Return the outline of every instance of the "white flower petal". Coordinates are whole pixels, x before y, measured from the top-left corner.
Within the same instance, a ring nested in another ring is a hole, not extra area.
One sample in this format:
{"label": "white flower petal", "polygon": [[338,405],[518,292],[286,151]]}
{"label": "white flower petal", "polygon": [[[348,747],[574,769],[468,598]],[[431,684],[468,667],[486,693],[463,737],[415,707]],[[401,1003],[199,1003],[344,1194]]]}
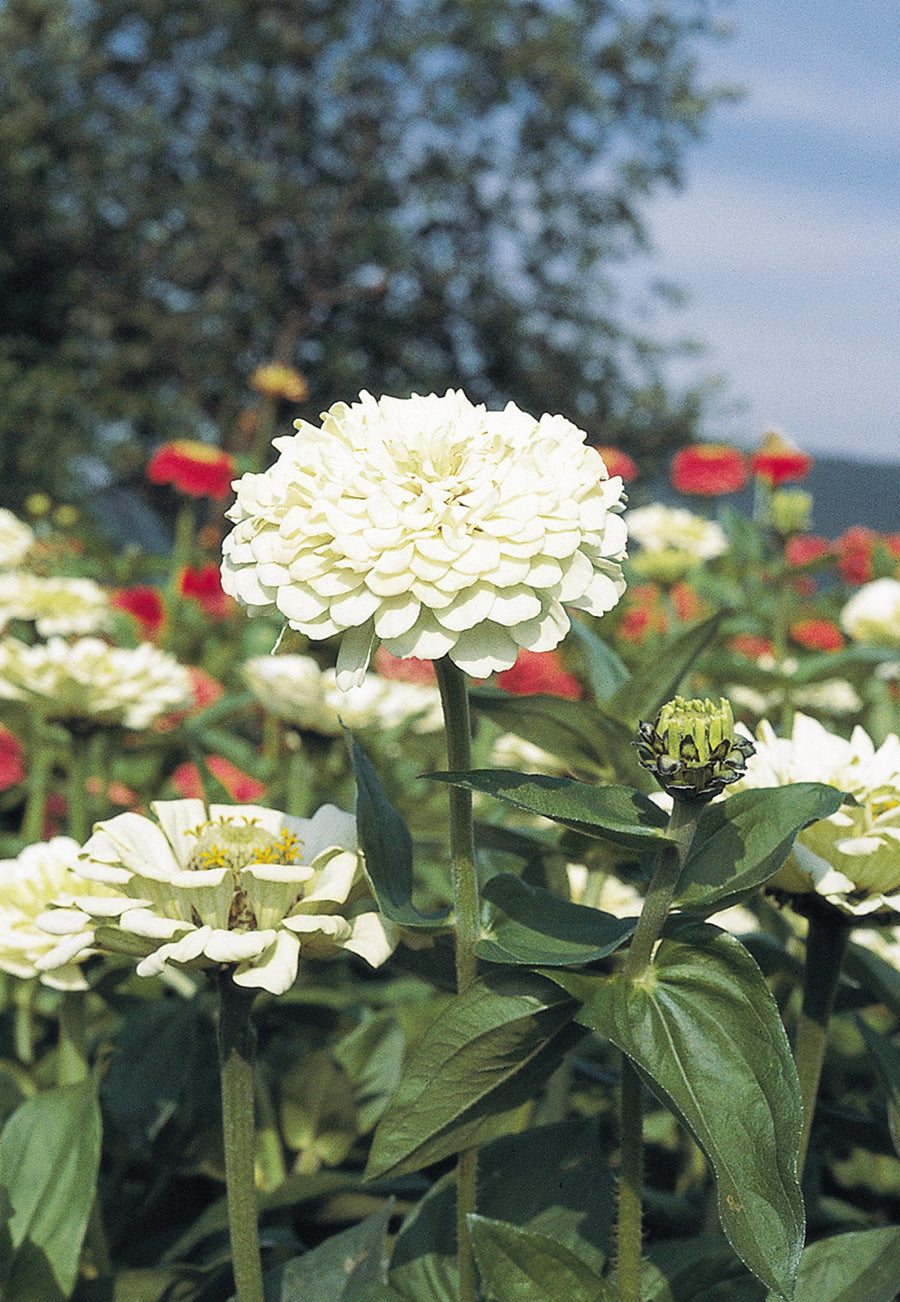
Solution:
{"label": "white flower petal", "polygon": [[243,987],[264,989],[275,995],[283,994],[292,986],[297,976],[301,945],[296,936],[282,928],[277,933],[274,944],[255,961],[243,963],[233,973],[234,983]]}

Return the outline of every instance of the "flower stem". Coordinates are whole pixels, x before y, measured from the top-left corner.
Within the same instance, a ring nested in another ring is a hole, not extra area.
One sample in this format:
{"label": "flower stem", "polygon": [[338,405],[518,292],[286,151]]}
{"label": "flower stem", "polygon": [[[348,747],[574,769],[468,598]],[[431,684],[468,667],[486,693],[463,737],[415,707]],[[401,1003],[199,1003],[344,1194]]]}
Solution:
{"label": "flower stem", "polygon": [[[643,1173],[643,1103],[641,1078],[632,1062],[623,1054],[620,1096],[620,1164],[617,1218],[617,1273],[620,1302],[640,1302],[641,1283]],[[667,830],[675,842],[661,851],[646,894],[644,904],[624,965],[624,976],[632,982],[639,981],[649,967],[653,950],[669,911],[675,888],[703,806],[700,802],[675,799]]]}
{"label": "flower stem", "polygon": [[[456,971],[458,993],[462,993],[474,982],[477,972],[476,946],[480,933],[480,904],[475,862],[472,796],[468,790],[451,786],[449,792],[451,870],[456,918]],[[471,768],[471,726],[465,674],[447,657],[434,662],[442,702],[449,770],[468,772]],[[476,1210],[477,1148],[461,1152],[458,1158],[456,1177],[457,1207],[457,1255],[459,1274],[459,1302],[476,1302],[477,1282],[468,1216]]]}
{"label": "flower stem", "polygon": [[254,1058],[255,1036],[251,1019],[251,1009],[256,992],[235,986],[229,968],[223,966],[218,975],[219,1004],[217,1034],[220,1068],[228,1215],[236,1296],[237,1302],[264,1302],[254,1172]]}
{"label": "flower stem", "polygon": [[82,845],[91,833],[87,786],[90,775],[91,742],[92,732],[73,728],[71,737],[70,756],[67,786],[67,806],[69,830],[72,837]]}
{"label": "flower stem", "polygon": [[45,827],[46,809],[54,763],[56,758],[55,747],[48,734],[48,727],[37,710],[32,715],[34,722],[31,749],[32,758],[28,776],[27,796],[21,831],[21,835],[26,844],[31,844],[43,838]]}
{"label": "flower stem", "polygon": [[803,1121],[797,1166],[798,1178],[802,1175],[808,1149],[813,1117],[827,1042],[828,1026],[834,1006],[844,956],[852,924],[835,909],[827,905],[820,907],[814,905],[809,908],[804,972],[802,1009],[798,1022],[794,1053],[803,1105]]}
{"label": "flower stem", "polygon": [[59,1031],[57,1073],[58,1085],[77,1084],[86,1078],[88,1071],[88,1058],[86,1024],[87,1018],[87,992],[83,990],[68,990],[61,994],[58,1023]]}

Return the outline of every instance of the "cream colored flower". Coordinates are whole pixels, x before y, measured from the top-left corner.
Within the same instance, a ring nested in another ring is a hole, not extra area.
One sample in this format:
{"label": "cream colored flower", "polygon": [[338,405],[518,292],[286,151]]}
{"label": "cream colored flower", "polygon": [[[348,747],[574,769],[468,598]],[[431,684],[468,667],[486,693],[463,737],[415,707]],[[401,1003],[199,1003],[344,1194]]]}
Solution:
{"label": "cream colored flower", "polygon": [[[818,682],[778,687],[766,692],[740,684],[729,684],[724,690],[733,705],[745,713],[761,719],[778,709],[789,690],[791,703],[800,710],[833,716],[856,715],[863,707],[863,701],[851,684],[844,678],[829,678]],[[799,661],[793,657],[786,657],[778,667],[773,656],[765,655],[757,659],[759,667],[773,671],[778,668],[779,672],[791,678],[799,668]]]}
{"label": "cream colored flower", "polygon": [[86,721],[96,725],[120,725],[134,729],[146,728],[164,712],[190,704],[193,698],[188,670],[172,657],[147,642],[133,649],[112,647],[97,638],[84,638],[71,643],[52,637],[47,643],[29,646],[11,637],[0,642],[0,698],[31,702],[48,718],[67,722]]}
{"label": "cream colored flower", "polygon": [[108,630],[112,623],[112,610],[108,595],[100,585],[86,578],[44,577],[21,571],[0,574],[0,627],[14,619],[33,622],[40,637],[92,634]]}
{"label": "cream colored flower", "polygon": [[900,910],[900,739],[892,733],[877,750],[863,728],[856,727],[849,741],[826,730],[819,722],[802,714],[795,715],[791,737],[779,738],[765,720],[758,728],[756,753],[748,760],[746,776],[734,789],[776,787],[795,782],[819,782],[838,788],[852,798],[834,814],[803,829],[796,839],[790,857],[768,885],[789,894],[817,893],[849,915],[862,916],[889,909]]}
{"label": "cream colored flower", "polygon": [[300,655],[268,655],[253,658],[244,663],[243,673],[252,691],[264,708],[284,721],[325,736],[340,736],[343,728],[363,728],[376,724],[385,729],[394,728],[408,721],[412,730],[421,733],[438,730],[444,725],[439,692],[436,686],[388,679],[367,672],[359,685],[343,691],[337,686],[335,669],[322,670],[313,658]]}
{"label": "cream colored flower", "polygon": [[374,910],[357,843],[354,817],[326,804],[310,819],[298,819],[261,806],[206,806],[199,800],[156,801],[152,807],[158,822],[129,811],[99,824],[84,848],[79,868],[83,876],[115,890],[115,896],[85,895],[75,899],[72,906],[43,914],[40,925],[60,936],[89,934],[97,948],[138,955],[137,973],[143,976],[160,974],[167,964],[190,967],[233,966],[235,983],[280,994],[293,985],[301,957],[324,958],[345,950],[361,955],[374,967],[387,959],[397,941],[388,923]]}
{"label": "cream colored flower", "polygon": [[459,391],[443,395],[375,399],[364,392],[355,405],[337,404],[324,414],[322,428],[298,420],[296,435],[274,440],[280,456],[269,470],[237,480],[237,503],[226,513],[236,524],[223,543],[223,586],[254,613],[275,612],[312,639],[341,636],[337,678],[342,688],[361,681],[376,639],[396,656],[435,659],[446,656],[477,678],[512,666],[521,647],[549,651],[561,641],[570,627],[565,604],[599,615],[614,607],[625,587],[621,566],[626,544],[621,478],[609,478],[599,453],[585,445],[585,434],[561,416],[533,418],[511,404],[499,413],[474,405]]}
{"label": "cream colored flower", "polygon": [[675,582],[697,568],[704,561],[714,559],[728,550],[728,540],[722,528],[716,523],[683,508],[657,503],[627,511],[625,518],[630,539],[639,544],[641,550],[637,557],[632,558],[632,569],[642,577],[663,582]]}
{"label": "cream colored flower", "polygon": [[6,508],[0,508],[0,569],[13,568],[21,564],[34,542],[35,537],[31,528]]}
{"label": "cream colored flower", "polygon": [[844,607],[840,617],[841,626],[853,641],[868,643],[880,646],[900,647],[900,579],[882,578],[866,584],[853,595]]}
{"label": "cream colored flower", "polygon": [[[85,989],[86,983],[78,963],[71,960],[66,946],[60,951],[58,940],[39,927],[36,919],[54,902],[61,898],[71,898],[74,893],[88,887],[77,871],[80,846],[73,838],[58,836],[45,843],[34,844],[23,849],[15,859],[0,861],[0,969],[22,979],[39,976],[44,983],[59,989]],[[85,958],[89,949],[90,933],[81,933],[78,948]]]}

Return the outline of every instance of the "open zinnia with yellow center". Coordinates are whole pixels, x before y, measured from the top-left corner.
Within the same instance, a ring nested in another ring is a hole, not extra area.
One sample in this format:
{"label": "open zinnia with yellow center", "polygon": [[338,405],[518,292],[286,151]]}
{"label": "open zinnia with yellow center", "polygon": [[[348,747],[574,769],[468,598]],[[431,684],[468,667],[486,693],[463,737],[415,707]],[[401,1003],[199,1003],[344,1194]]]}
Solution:
{"label": "open zinnia with yellow center", "polygon": [[86,894],[41,916],[40,925],[57,936],[79,936],[84,947],[128,953],[138,957],[138,975],[158,975],[167,963],[189,967],[231,966],[234,983],[281,994],[296,980],[300,957],[328,958],[346,949],[377,966],[389,956],[397,940],[389,925],[375,909],[357,843],[354,817],[326,804],[310,819],[300,819],[260,806],[206,806],[197,799],[154,802],[156,821],[129,811],[97,825],[77,865],[82,876],[116,894]]}
{"label": "open zinnia with yellow center", "polygon": [[476,678],[511,667],[521,646],[538,652],[555,648],[570,628],[565,604],[599,616],[615,606],[625,587],[621,566],[626,544],[621,478],[610,478],[602,460],[579,429],[561,416],[532,417],[512,405],[493,413],[451,390],[448,394],[377,399],[364,392],[356,404],[335,404],[324,416],[321,428],[297,420],[297,435],[273,440],[280,457],[264,474],[246,474],[237,484],[237,503],[226,513],[236,524],[223,543],[223,586],[254,613],[280,613],[290,626],[315,639],[341,636],[337,668],[341,688],[360,682],[377,641],[399,658],[449,659]]}

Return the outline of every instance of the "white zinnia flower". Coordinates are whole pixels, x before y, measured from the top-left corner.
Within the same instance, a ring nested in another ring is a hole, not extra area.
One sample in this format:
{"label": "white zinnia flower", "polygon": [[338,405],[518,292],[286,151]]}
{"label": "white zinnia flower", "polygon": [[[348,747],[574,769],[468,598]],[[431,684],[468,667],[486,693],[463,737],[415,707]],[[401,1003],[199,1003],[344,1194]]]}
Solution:
{"label": "white zinnia flower", "polygon": [[99,584],[87,578],[45,577],[21,571],[0,574],[0,626],[14,619],[33,622],[40,637],[59,635],[83,635],[105,631],[111,627],[112,610],[108,594]]}
{"label": "white zinnia flower", "polygon": [[882,578],[866,584],[853,595],[844,607],[840,617],[841,626],[853,641],[900,648],[900,579]]}
{"label": "white zinnia flower", "polygon": [[827,818],[818,820],[798,834],[789,858],[768,885],[789,894],[818,893],[847,914],[863,916],[887,909],[900,911],[900,739],[892,733],[877,750],[864,729],[856,727],[849,741],[826,730],[819,722],[802,714],[795,715],[791,737],[779,738],[765,720],[757,730],[756,752],[748,759],[746,774],[734,789],[776,787],[795,782],[819,782],[838,788],[853,799]]}
{"label": "white zinnia flower", "polygon": [[261,806],[206,806],[199,800],[156,801],[152,807],[159,822],[128,811],[97,825],[82,854],[79,870],[84,877],[116,891],[115,896],[83,895],[67,907],[43,914],[40,924],[59,936],[89,934],[95,947],[139,956],[138,975],[159,975],[167,963],[184,966],[234,965],[233,980],[240,985],[282,993],[295,981],[300,957],[323,958],[347,949],[376,966],[388,957],[396,943],[389,924],[374,910],[357,843],[354,817],[326,804],[310,819],[299,819]]}
{"label": "white zinnia flower", "polygon": [[684,508],[655,503],[628,511],[626,515],[629,537],[646,551],[655,552],[672,549],[697,561],[713,559],[728,550],[728,540],[720,525]]}
{"label": "white zinnia flower", "polygon": [[147,642],[135,648],[115,648],[96,638],[84,638],[71,643],[53,637],[45,644],[27,645],[12,637],[0,642],[0,698],[32,702],[47,718],[63,721],[86,720],[97,725],[119,725],[135,729],[146,728],[164,712],[189,705],[193,699],[189,671],[175,659]]}
{"label": "white zinnia flower", "polygon": [[363,728],[375,724],[391,729],[409,720],[413,731],[421,733],[438,730],[444,725],[440,696],[437,686],[389,679],[367,672],[360,684],[343,691],[337,686],[335,669],[321,669],[313,658],[301,655],[267,655],[253,658],[244,663],[243,673],[252,691],[265,709],[284,721],[325,736],[340,736],[343,728]]}
{"label": "white zinnia flower", "polygon": [[585,434],[561,416],[531,417],[511,404],[499,413],[472,404],[461,391],[443,395],[376,399],[364,392],[356,404],[335,404],[323,417],[322,428],[297,420],[297,435],[273,440],[280,458],[263,474],[246,474],[236,483],[237,501],[227,514],[236,524],[223,543],[223,587],[255,613],[278,611],[292,627],[315,639],[341,636],[337,679],[342,688],[361,681],[376,639],[397,657],[449,658],[477,678],[512,666],[521,647],[542,651],[554,648],[570,628],[564,603],[600,616],[615,605],[625,588],[621,565],[626,545],[621,478],[610,478],[598,453],[585,444]]}
{"label": "white zinnia flower", "polygon": [[20,565],[35,541],[35,536],[31,528],[10,511],[0,507],[0,569],[13,568]]}
{"label": "white zinnia flower", "polygon": [[[43,982],[58,989],[86,989],[86,983],[78,963],[71,961],[65,947],[61,951],[57,939],[38,926],[37,919],[55,901],[86,889],[88,884],[77,873],[80,845],[70,837],[58,836],[45,843],[34,844],[23,849],[15,859],[0,861],[0,969],[20,978],[40,977]],[[78,947],[85,958],[89,949],[90,934],[81,934]]]}

